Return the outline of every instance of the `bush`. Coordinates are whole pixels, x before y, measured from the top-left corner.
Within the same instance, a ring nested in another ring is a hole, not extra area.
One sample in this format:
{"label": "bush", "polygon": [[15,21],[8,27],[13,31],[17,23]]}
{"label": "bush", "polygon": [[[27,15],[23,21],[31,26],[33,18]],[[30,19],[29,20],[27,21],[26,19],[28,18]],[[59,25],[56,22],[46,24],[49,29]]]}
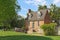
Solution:
{"label": "bush", "polygon": [[45,24],[40,27],[44,30],[45,35],[55,35],[56,34],[55,31],[56,23],[51,23],[49,24]]}

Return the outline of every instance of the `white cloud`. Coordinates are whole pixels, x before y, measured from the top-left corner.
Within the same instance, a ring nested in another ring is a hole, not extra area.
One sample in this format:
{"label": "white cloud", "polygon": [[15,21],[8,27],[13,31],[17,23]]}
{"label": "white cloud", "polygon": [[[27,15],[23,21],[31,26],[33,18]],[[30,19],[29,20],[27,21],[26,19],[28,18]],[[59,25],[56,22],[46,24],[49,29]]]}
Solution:
{"label": "white cloud", "polygon": [[60,3],[60,0],[53,0],[53,4],[55,4]]}
{"label": "white cloud", "polygon": [[34,5],[38,6],[36,5],[46,5],[46,0],[25,0],[25,3]]}
{"label": "white cloud", "polygon": [[29,0],[30,1],[24,1],[28,4],[34,3],[33,2]]}
{"label": "white cloud", "polygon": [[21,9],[23,10],[27,10],[27,8],[22,7]]}

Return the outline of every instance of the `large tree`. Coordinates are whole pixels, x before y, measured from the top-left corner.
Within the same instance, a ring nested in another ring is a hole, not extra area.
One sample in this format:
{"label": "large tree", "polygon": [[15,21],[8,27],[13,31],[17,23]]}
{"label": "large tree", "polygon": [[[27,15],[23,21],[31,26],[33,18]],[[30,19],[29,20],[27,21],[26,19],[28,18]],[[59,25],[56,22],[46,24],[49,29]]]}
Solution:
{"label": "large tree", "polygon": [[58,7],[55,5],[51,4],[50,6],[50,10],[51,18],[56,21],[60,20],[60,7]]}
{"label": "large tree", "polygon": [[12,26],[14,27],[12,28],[16,27],[20,28],[24,27],[25,23],[25,20],[22,16],[18,15],[17,18],[12,20],[11,25]]}
{"label": "large tree", "polygon": [[10,26],[11,21],[15,18],[16,18],[16,14],[17,16],[16,11],[16,10],[20,8],[16,3],[16,0],[0,0],[0,27],[2,25],[6,26],[4,25],[9,26]]}

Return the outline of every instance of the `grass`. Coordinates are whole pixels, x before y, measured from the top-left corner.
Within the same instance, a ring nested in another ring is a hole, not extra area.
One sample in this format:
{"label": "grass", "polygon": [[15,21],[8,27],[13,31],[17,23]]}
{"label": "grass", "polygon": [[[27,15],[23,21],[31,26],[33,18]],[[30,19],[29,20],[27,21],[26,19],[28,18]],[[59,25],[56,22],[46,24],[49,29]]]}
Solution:
{"label": "grass", "polygon": [[60,36],[41,36],[33,35],[29,35],[24,33],[11,31],[0,31],[0,40],[60,40]]}

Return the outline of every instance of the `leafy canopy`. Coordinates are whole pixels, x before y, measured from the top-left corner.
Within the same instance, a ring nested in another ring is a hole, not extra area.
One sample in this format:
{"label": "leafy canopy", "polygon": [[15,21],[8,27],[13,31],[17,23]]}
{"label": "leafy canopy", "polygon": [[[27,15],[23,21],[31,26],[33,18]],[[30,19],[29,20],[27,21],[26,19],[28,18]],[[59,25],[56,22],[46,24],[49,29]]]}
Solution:
{"label": "leafy canopy", "polygon": [[16,15],[16,10],[15,9],[21,8],[17,5],[16,4],[16,0],[0,0],[0,25],[2,25],[6,24],[4,25],[9,24],[10,26],[11,21],[15,18],[17,14]]}

